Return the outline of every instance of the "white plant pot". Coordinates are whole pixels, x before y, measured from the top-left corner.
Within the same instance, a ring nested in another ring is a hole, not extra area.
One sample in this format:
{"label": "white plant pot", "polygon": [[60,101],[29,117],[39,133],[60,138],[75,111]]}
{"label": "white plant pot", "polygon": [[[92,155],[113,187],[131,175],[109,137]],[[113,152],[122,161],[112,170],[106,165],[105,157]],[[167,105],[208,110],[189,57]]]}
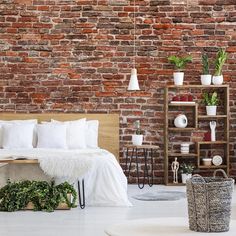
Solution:
{"label": "white plant pot", "polygon": [[132,141],[133,145],[139,145],[137,146],[142,145],[143,139],[143,135],[132,135]]}
{"label": "white plant pot", "polygon": [[184,72],[174,72],[173,74],[174,80],[174,84],[178,86],[181,85],[183,85],[184,77]]}
{"label": "white plant pot", "polygon": [[217,107],[218,106],[206,106],[206,112],[208,116],[215,116],[216,115]]}
{"label": "white plant pot", "polygon": [[181,174],[182,179],[182,183],[186,184],[186,180],[191,178],[192,176],[192,174],[188,174],[185,173]]}
{"label": "white plant pot", "polygon": [[204,85],[210,85],[211,84],[212,76],[213,75],[208,74],[206,75],[201,75],[201,84]]}
{"label": "white plant pot", "polygon": [[212,77],[212,81],[214,85],[219,85],[223,84],[223,75],[219,75],[221,76],[214,76]]}

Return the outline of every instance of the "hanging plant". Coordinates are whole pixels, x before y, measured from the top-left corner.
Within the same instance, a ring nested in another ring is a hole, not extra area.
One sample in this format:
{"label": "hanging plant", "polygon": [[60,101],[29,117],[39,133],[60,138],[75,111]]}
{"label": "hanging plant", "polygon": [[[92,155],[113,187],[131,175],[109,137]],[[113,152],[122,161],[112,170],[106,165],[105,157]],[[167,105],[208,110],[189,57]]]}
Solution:
{"label": "hanging plant", "polygon": [[[0,189],[0,211],[9,211],[9,212],[21,210],[26,208],[29,203],[32,203],[34,207],[33,210],[37,211],[41,211],[52,212],[58,207],[60,203],[65,203],[70,208],[76,207],[75,202],[76,202],[77,194],[73,186],[66,182],[55,186],[54,181],[50,183],[43,181],[31,181],[25,180],[27,181],[13,182],[8,181],[4,187]],[[71,194],[73,199],[72,203],[68,197],[69,194]]]}

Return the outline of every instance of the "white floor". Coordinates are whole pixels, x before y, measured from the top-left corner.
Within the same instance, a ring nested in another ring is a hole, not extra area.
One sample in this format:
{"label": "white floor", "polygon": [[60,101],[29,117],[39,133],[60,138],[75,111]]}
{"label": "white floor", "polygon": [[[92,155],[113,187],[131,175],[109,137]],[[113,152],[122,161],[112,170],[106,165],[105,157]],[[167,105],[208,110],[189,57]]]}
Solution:
{"label": "white floor", "polygon": [[[119,208],[111,207],[103,208],[87,207],[83,210],[77,208],[70,211],[56,211],[52,213],[35,212],[29,211],[13,212],[15,213],[0,212],[0,236],[66,236],[64,235],[73,236],[105,236],[104,231],[105,228],[110,225],[123,222],[130,219],[154,218],[159,217],[187,217],[187,206],[186,199],[175,201],[162,202],[158,201],[148,202],[135,200],[131,198],[130,199],[135,206],[128,208]],[[145,187],[142,191],[135,185],[129,185],[129,196],[148,191],[156,191],[159,189],[178,190],[185,191],[185,187],[171,187],[161,186]],[[236,191],[233,198],[233,206],[232,219],[236,219]]]}

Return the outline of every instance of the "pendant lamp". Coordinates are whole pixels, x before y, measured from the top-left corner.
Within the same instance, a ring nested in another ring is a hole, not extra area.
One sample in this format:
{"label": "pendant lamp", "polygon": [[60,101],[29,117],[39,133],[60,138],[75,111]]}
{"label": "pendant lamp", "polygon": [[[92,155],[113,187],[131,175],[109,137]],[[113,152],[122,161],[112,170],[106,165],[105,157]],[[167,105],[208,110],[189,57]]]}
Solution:
{"label": "pendant lamp", "polygon": [[136,25],[135,10],[136,4],[135,0],[134,1],[134,10],[133,14],[134,28],[134,45],[133,49],[134,55],[133,68],[131,70],[131,75],[128,87],[128,90],[132,91],[139,90],[140,90],[139,85],[137,74],[136,63]]}

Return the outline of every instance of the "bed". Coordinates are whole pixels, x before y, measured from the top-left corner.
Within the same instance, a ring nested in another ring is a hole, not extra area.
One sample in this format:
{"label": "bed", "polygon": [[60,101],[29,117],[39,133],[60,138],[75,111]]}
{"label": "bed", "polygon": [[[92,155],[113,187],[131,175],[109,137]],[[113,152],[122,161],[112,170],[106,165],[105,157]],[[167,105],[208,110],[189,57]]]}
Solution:
{"label": "bed", "polygon": [[[26,179],[43,179],[50,180],[52,175],[58,173],[47,172],[46,164],[50,161],[53,165],[56,163],[60,163],[60,157],[64,162],[66,160],[65,164],[72,163],[74,170],[69,172],[66,178],[59,176],[54,176],[58,182],[68,180],[68,175],[72,172],[75,177],[76,171],[80,170],[78,177],[78,179],[84,179],[85,183],[86,205],[97,206],[131,206],[127,196],[127,180],[118,162],[119,150],[119,116],[116,114],[52,114],[20,114],[2,113],[0,120],[11,120],[38,119],[39,122],[55,119],[60,121],[77,120],[85,117],[88,120],[99,120],[99,135],[98,137],[99,149],[79,149],[72,150],[50,149],[39,148],[29,149],[0,149],[0,162],[2,165],[0,172],[1,185],[9,177],[13,180]],[[12,157],[26,157],[26,160],[21,160],[7,159],[6,157]],[[73,180],[69,178],[71,183]],[[50,175],[45,175],[45,173],[50,174]],[[65,167],[65,172],[67,171]]]}

